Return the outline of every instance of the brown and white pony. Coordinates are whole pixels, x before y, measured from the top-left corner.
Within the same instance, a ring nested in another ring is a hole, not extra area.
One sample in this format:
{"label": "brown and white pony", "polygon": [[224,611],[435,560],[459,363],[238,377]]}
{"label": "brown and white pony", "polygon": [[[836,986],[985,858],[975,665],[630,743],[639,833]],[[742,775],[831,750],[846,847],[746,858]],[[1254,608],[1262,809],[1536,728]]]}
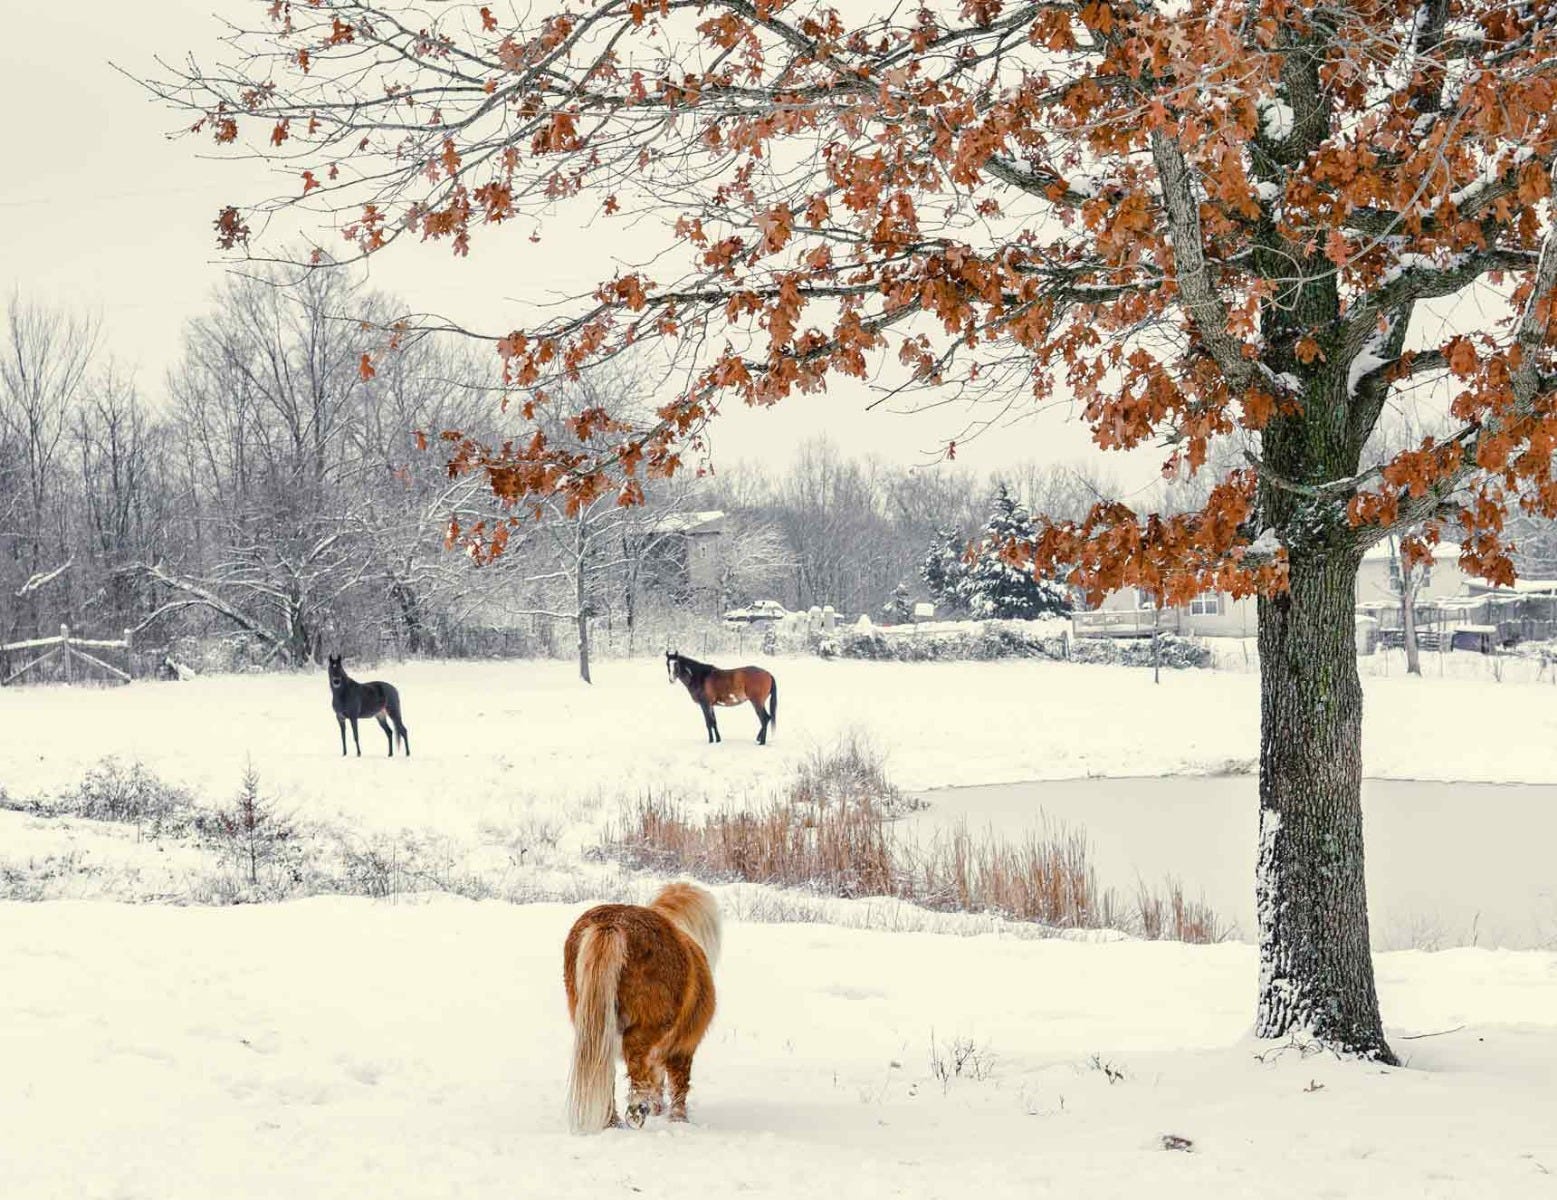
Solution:
{"label": "brown and white pony", "polygon": [[668,650],[666,656],[668,680],[672,684],[680,681],[703,713],[709,743],[722,741],[713,709],[717,706],[735,706],[749,702],[759,718],[758,744],[765,745],[770,728],[776,728],[778,693],[776,681],[769,671],[755,666],[723,669]]}
{"label": "brown and white pony", "polygon": [[683,882],[667,885],[649,906],[612,904],[593,907],[577,919],[564,946],[564,978],[574,1043],[568,1095],[569,1124],[573,1132],[595,1132],[617,1124],[615,1066],[618,1055],[625,1058],[629,1081],[627,1120],[637,1129],[649,1115],[665,1112],[664,1088],[668,1078],[670,1120],[685,1121],[692,1058],[716,1010],[712,970],[720,949],[720,919],[716,899],[704,889]]}

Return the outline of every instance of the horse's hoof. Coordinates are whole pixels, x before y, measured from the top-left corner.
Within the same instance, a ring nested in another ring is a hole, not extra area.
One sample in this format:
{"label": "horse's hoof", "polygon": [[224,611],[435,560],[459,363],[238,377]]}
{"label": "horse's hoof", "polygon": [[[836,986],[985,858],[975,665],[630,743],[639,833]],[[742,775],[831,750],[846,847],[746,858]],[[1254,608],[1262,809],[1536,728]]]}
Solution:
{"label": "horse's hoof", "polygon": [[649,1114],[649,1106],[647,1102],[638,1102],[629,1105],[627,1109],[627,1120],[630,1126],[635,1129],[641,1129]]}

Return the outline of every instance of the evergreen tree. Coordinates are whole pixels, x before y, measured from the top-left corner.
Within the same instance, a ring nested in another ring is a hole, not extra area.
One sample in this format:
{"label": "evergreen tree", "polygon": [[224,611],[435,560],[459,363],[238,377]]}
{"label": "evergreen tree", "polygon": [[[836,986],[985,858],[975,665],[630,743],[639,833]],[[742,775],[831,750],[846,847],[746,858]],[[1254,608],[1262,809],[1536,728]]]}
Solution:
{"label": "evergreen tree", "polygon": [[906,623],[912,619],[914,604],[908,585],[904,582],[899,582],[882,608],[883,620],[890,624]]}
{"label": "evergreen tree", "polygon": [[1012,562],[1007,554],[1010,547],[1029,545],[1036,539],[1036,531],[1029,513],[1001,484],[993,498],[990,513],[979,542],[977,555],[970,566],[964,567],[956,589],[963,606],[976,618],[1030,619],[1052,614],[1067,615],[1072,607],[1067,589],[1052,580],[1037,578],[1031,566]]}
{"label": "evergreen tree", "polygon": [[969,569],[963,559],[967,539],[956,529],[937,531],[921,566],[920,573],[940,613],[953,613],[962,611],[964,604],[960,590]]}

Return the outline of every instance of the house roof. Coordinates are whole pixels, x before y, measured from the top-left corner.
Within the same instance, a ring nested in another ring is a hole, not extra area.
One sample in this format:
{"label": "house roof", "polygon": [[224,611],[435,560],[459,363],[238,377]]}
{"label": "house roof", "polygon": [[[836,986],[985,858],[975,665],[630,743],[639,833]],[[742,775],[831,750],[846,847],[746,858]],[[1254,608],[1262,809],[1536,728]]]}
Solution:
{"label": "house roof", "polygon": [[721,531],[716,528],[724,519],[726,514],[721,510],[708,510],[704,511],[670,513],[660,518],[655,524],[656,531],[690,533],[713,533]]}
{"label": "house roof", "polygon": [[[1449,541],[1442,541],[1431,548],[1434,562],[1460,558],[1461,550],[1460,543]],[[1388,540],[1375,544],[1363,553],[1363,561],[1388,561],[1398,554],[1398,547],[1393,553]]]}
{"label": "house roof", "polygon": [[1519,579],[1509,586],[1491,584],[1478,578],[1467,581],[1473,595],[1480,597],[1489,595],[1536,594],[1549,594],[1557,592],[1557,580],[1529,579]]}

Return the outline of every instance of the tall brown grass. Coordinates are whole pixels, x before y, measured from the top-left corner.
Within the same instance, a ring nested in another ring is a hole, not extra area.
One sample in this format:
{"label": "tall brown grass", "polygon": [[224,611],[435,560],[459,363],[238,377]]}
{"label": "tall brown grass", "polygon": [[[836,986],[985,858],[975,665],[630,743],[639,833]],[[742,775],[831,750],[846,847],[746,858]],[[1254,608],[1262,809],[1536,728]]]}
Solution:
{"label": "tall brown grass", "polygon": [[1187,899],[1180,881],[1171,875],[1164,883],[1166,896],[1160,895],[1146,881],[1138,881],[1135,908],[1139,935],[1152,940],[1171,940],[1194,943],[1215,943],[1225,940],[1231,932],[1204,901]]}
{"label": "tall brown grass", "polygon": [[661,870],[682,871],[710,878],[790,886],[810,886],[844,897],[896,894],[894,862],[885,822],[869,802],[847,805],[826,803],[808,811],[775,802],[756,812],[718,813],[697,821],[689,819],[676,801],[647,794],[625,812],[621,834],[608,836],[608,849],[633,865]]}
{"label": "tall brown grass", "polygon": [[[805,765],[790,795],[748,812],[717,812],[694,819],[674,798],[647,794],[625,807],[620,827],[607,833],[605,852],[636,867],[689,874],[713,881],[736,881],[804,888],[842,897],[889,896],[935,910],[987,913],[1064,929],[1115,929],[1149,938],[1203,943],[1223,940],[1230,933],[1203,902],[1189,901],[1177,880],[1168,879],[1165,895],[1140,882],[1132,904],[1098,883],[1084,831],[1063,826],[1042,828],[1016,843],[960,827],[922,842],[906,838],[864,781],[886,782],[877,764],[871,771],[868,750],[846,742],[839,762],[830,766],[825,756]],[[902,800],[893,788],[886,803]]]}
{"label": "tall brown grass", "polygon": [[961,825],[922,844],[904,842],[899,848],[899,860],[909,869],[909,897],[929,907],[961,911],[992,912],[1011,918],[1064,928],[1120,928],[1123,918],[1115,892],[1100,887],[1089,859],[1089,845],[1082,830],[1061,826],[1029,832],[1021,841],[1011,842],[987,833],[977,836]]}

